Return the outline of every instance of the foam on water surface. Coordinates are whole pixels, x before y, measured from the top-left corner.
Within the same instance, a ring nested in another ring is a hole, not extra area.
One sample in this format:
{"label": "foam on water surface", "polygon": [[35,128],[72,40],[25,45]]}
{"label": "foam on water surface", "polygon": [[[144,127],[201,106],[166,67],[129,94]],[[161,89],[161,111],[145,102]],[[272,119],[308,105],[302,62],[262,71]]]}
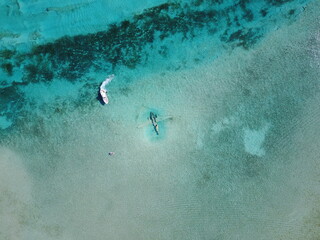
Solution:
{"label": "foam on water surface", "polygon": [[[0,54],[5,65],[1,69],[1,124],[0,134],[2,170],[0,216],[12,220],[0,224],[0,235],[12,239],[261,239],[315,239],[319,237],[318,225],[319,193],[317,178],[319,171],[318,107],[319,99],[319,2],[289,1],[261,1],[238,1],[236,7],[229,1],[216,1],[214,6],[208,1],[197,1],[185,8],[181,2],[158,6],[112,26],[105,32],[60,39],[53,43],[39,46],[29,54],[11,50]],[[110,73],[115,73],[115,78],[108,86],[109,105],[101,105],[96,98],[100,85]],[[159,123],[159,137],[155,132],[149,119],[150,112],[156,113],[159,117],[173,117]],[[212,24],[206,25],[217,13],[208,10],[219,11],[222,21],[212,20]],[[216,24],[222,27],[218,31],[211,28]],[[259,17],[270,14],[266,22]],[[105,36],[111,36],[110,42],[104,40]],[[183,27],[190,20],[187,30]],[[116,152],[112,157],[107,152]],[[7,204],[13,199],[14,205]]]}

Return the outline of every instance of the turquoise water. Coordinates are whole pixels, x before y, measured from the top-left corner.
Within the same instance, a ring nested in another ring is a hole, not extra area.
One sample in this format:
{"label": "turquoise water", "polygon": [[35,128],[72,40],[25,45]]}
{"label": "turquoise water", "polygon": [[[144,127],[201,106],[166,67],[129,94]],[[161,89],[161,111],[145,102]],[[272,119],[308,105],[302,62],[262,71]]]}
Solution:
{"label": "turquoise water", "polygon": [[[319,130],[319,62],[320,56],[319,1],[219,1],[199,0],[195,1],[147,1],[137,4],[123,2],[127,8],[120,9],[120,2],[111,6],[102,1],[46,4],[35,1],[29,5],[25,1],[7,4],[9,10],[1,12],[3,20],[24,18],[25,26],[5,24],[1,25],[0,114],[0,239],[284,239],[319,239]],[[100,83],[111,73],[116,76],[108,86],[109,105],[103,105],[97,100]],[[148,117],[151,111],[159,116],[159,136],[155,132]],[[114,12],[110,18],[91,18],[95,8],[99,17],[105,11]],[[39,32],[30,36],[26,32]],[[107,152],[116,152],[112,157]]]}

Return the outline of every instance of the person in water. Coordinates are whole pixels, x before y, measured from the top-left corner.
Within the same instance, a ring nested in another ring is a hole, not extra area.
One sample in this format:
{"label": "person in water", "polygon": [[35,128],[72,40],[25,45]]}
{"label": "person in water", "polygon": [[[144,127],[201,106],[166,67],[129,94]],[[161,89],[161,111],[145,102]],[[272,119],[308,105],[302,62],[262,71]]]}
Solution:
{"label": "person in water", "polygon": [[155,113],[151,112],[150,113],[150,119],[154,128],[155,131],[158,136],[159,134],[159,129],[156,118],[157,118],[157,115]]}

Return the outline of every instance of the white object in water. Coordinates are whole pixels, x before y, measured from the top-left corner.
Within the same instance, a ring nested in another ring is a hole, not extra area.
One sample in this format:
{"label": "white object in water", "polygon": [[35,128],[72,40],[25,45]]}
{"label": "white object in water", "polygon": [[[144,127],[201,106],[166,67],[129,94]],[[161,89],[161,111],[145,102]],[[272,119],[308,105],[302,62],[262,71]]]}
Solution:
{"label": "white object in water", "polygon": [[110,83],[114,77],[114,74],[110,75],[105,79],[107,80],[103,81],[100,87],[100,94],[104,102],[104,103],[108,104],[109,100],[108,99],[106,85]]}

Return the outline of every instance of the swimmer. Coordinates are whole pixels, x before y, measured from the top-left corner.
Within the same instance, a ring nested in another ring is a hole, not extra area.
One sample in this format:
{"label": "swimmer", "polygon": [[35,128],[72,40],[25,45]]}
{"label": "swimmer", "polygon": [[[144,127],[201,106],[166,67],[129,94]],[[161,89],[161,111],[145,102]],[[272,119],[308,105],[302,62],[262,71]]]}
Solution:
{"label": "swimmer", "polygon": [[111,156],[115,155],[115,152],[109,152],[108,155]]}

